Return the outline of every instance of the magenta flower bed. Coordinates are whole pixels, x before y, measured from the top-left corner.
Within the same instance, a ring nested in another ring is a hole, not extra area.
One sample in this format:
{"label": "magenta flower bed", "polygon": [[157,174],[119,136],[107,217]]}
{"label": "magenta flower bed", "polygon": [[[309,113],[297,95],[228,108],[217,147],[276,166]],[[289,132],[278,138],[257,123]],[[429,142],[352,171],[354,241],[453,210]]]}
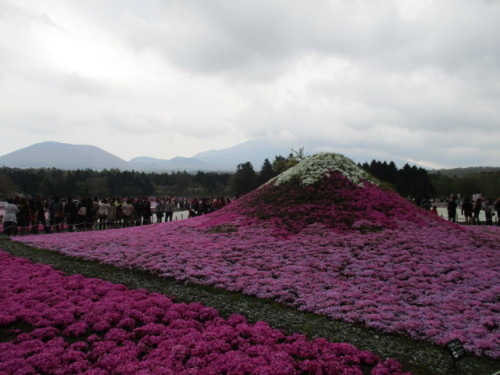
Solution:
{"label": "magenta flower bed", "polygon": [[292,233],[298,233],[312,224],[319,223],[338,232],[353,229],[376,230],[394,228],[398,228],[402,222],[416,223],[420,225],[428,225],[439,221],[438,217],[427,215],[425,211],[416,210],[415,206],[403,199],[396,193],[383,190],[376,185],[367,182],[361,187],[347,179],[339,172],[331,172],[326,177],[312,185],[296,188],[300,185],[300,181],[295,181],[288,184],[274,185],[268,184],[248,194],[230,209],[234,212],[241,212],[248,216],[257,218],[261,221],[269,221],[273,223],[276,234],[286,236]]}
{"label": "magenta flower bed", "polygon": [[351,322],[358,322],[385,332],[396,332],[442,345],[457,337],[470,353],[500,358],[499,310],[500,282],[500,231],[492,226],[488,230],[462,227],[443,220],[415,207],[394,193],[388,192],[371,183],[357,184],[337,172],[331,172],[314,184],[304,186],[298,181],[280,185],[266,185],[213,214],[184,221],[118,230],[20,237],[16,240],[71,255],[124,267],[144,269],[167,277],[207,284],[264,298],[271,298],[300,309]]}
{"label": "magenta flower bed", "polygon": [[66,276],[46,265],[35,264],[0,251],[0,293],[2,300],[0,307],[0,329],[15,337],[9,341],[0,343],[0,373],[5,374],[180,374],[329,374],[362,375],[361,366],[371,368],[372,375],[404,374],[396,361],[389,359],[383,362],[372,353],[359,350],[348,344],[331,343],[324,339],[309,341],[302,335],[296,334],[287,336],[263,323],[249,324],[243,316],[233,315],[226,319],[219,317],[216,310],[198,303],[175,303],[165,296],[140,290],[130,290],[123,286],[81,276]]}

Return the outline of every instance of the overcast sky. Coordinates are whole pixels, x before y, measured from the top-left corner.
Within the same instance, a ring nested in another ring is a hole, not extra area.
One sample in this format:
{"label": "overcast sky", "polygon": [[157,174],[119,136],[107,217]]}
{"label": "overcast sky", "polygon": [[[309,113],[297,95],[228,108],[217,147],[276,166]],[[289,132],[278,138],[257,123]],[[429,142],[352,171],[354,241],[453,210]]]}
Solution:
{"label": "overcast sky", "polygon": [[192,156],[198,152],[229,147],[248,140],[266,138],[293,147],[304,146],[306,153],[317,150],[339,152],[357,160],[405,160],[432,167],[500,166],[500,1],[496,0],[380,0],[171,0],[0,0],[0,156],[43,140],[79,144],[92,144],[127,160],[141,155],[167,159],[177,156]]}

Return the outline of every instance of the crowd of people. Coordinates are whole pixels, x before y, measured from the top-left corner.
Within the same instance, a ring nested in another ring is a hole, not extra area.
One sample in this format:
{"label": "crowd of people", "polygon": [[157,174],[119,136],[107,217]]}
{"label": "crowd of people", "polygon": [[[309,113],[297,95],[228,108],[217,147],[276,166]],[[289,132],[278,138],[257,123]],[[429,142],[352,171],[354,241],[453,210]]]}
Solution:
{"label": "crowd of people", "polygon": [[[206,214],[221,208],[231,201],[226,198],[201,198],[157,197],[153,199],[149,197],[136,197],[132,198],[110,197],[100,199],[88,197],[78,198],[69,197],[65,199],[55,196],[51,200],[43,199],[39,194],[34,198],[17,195],[5,203],[2,221],[4,234],[8,235],[21,234],[35,234],[41,231],[48,233],[66,231],[100,230],[110,228],[119,228],[165,222],[174,220],[174,213],[180,211],[186,211],[186,218]],[[461,199],[454,195],[447,200],[446,205],[448,220],[458,222],[458,209],[463,216],[465,224],[481,225],[480,214],[484,210],[485,219],[484,224],[491,226],[494,222],[494,215],[498,216],[496,222],[500,226],[500,197],[494,201],[479,194],[474,199],[468,195]],[[438,214],[437,207],[428,199],[420,199],[416,204],[425,209]]]}
{"label": "crowd of people", "polygon": [[[414,199],[409,198],[413,203],[422,208],[435,214],[446,218],[446,213],[448,221],[459,222],[459,212],[461,215],[460,219],[463,224],[478,225],[483,224],[490,225],[494,225],[496,215],[496,224],[500,226],[500,197],[493,201],[493,199],[484,197],[481,193],[473,196],[466,195],[462,198],[456,195],[451,195],[450,197],[438,199],[433,199],[418,197]],[[481,213],[484,213],[484,220],[482,217]],[[438,208],[443,211],[438,213]]]}
{"label": "crowd of people", "polygon": [[135,226],[174,220],[174,213],[178,211],[186,211],[186,217],[191,217],[208,213],[221,208],[231,201],[226,198],[199,198],[157,197],[153,199],[146,197],[123,198],[119,197],[109,197],[100,199],[88,197],[78,198],[69,197],[65,199],[55,196],[50,200],[44,199],[39,195],[33,198],[18,195],[7,201],[4,207],[3,224],[3,233],[7,235],[22,234],[35,234],[41,231],[48,233],[54,232],[69,231],[97,230]]}
{"label": "crowd of people", "polygon": [[460,207],[460,213],[464,216],[466,224],[479,225],[481,224],[480,215],[481,211],[484,211],[486,225],[493,225],[494,216],[497,215],[497,225],[500,225],[499,216],[500,218],[500,197],[494,201],[490,198],[486,198],[479,194],[474,200],[471,196],[467,195],[460,201],[460,206],[458,197],[454,195],[451,196],[447,203],[448,220],[455,222],[457,221],[457,211]]}

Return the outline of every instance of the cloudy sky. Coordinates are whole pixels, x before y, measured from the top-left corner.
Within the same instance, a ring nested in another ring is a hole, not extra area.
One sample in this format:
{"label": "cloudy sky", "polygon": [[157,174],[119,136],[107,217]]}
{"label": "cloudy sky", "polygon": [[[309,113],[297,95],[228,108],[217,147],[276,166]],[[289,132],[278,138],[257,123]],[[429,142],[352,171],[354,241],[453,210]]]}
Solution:
{"label": "cloudy sky", "polygon": [[231,0],[0,0],[0,156],[43,140],[94,145],[128,160],[139,155],[167,159],[177,156],[192,156],[201,151],[226,148],[251,139],[266,139],[295,147],[304,146],[307,154],[317,150],[340,152],[356,160],[405,160],[432,167],[500,166],[500,0]]}

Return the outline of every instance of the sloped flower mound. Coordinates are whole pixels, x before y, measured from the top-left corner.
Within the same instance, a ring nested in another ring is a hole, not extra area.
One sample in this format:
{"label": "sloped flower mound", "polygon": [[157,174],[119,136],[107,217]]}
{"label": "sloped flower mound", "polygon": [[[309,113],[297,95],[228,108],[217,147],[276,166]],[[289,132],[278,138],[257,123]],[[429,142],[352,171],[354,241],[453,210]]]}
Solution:
{"label": "sloped flower mound", "polygon": [[303,185],[311,186],[335,170],[351,182],[363,187],[364,182],[368,181],[375,184],[378,184],[377,180],[372,177],[366,172],[360,168],[351,160],[339,154],[329,153],[319,153],[309,157],[297,165],[274,178],[270,180],[268,184],[279,185],[290,182],[296,181]]}
{"label": "sloped flower mound", "polygon": [[232,315],[227,320],[219,317],[216,310],[197,303],[186,304],[174,302],[165,296],[140,290],[130,290],[120,285],[80,276],[66,276],[46,265],[34,264],[24,259],[15,258],[0,250],[0,294],[2,298],[0,315],[0,374],[7,374],[193,374],[336,374],[363,375],[361,368],[370,368],[373,375],[403,375],[400,364],[391,359],[382,362],[372,353],[359,350],[348,344],[335,344],[323,339],[308,341],[304,336],[296,334],[287,336],[262,322],[251,325],[241,315]]}
{"label": "sloped flower mound", "polygon": [[272,223],[277,234],[286,235],[297,233],[314,223],[320,223],[329,229],[341,230],[378,231],[384,229],[399,227],[409,222],[421,225],[436,225],[437,219],[422,210],[416,210],[415,206],[403,199],[397,193],[379,188],[379,182],[368,174],[349,159],[341,155],[328,153],[320,153],[310,157],[272,180],[260,188],[246,195],[227,210]]}
{"label": "sloped flower mound", "polygon": [[347,159],[336,155],[320,154],[288,171],[286,176],[277,179],[214,213],[185,221],[116,230],[17,237],[21,241],[69,255],[125,267],[147,270],[162,276],[214,286],[274,300],[305,310],[350,322],[358,322],[382,331],[402,333],[419,340],[426,340],[442,345],[457,337],[470,353],[500,358],[500,334],[498,321],[500,286],[499,227],[483,230],[455,225],[421,210],[397,195],[380,187]]}

